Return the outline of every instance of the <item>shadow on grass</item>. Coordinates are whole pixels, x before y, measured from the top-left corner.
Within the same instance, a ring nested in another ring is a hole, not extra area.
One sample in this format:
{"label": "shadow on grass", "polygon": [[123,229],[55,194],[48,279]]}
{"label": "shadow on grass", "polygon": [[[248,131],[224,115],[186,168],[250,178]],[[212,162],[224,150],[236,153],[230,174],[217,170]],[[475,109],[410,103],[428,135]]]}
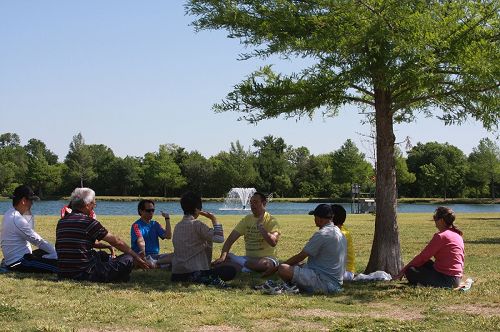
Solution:
{"label": "shadow on grass", "polygon": [[470,244],[500,244],[500,238],[481,238],[483,239],[465,241],[463,242]]}
{"label": "shadow on grass", "polygon": [[[208,289],[217,289],[217,288],[198,284],[186,283],[170,282],[171,272],[166,270],[151,270],[147,271],[139,270],[132,271],[130,281],[125,283],[96,283],[85,281],[64,280],[59,281],[56,274],[42,273],[26,273],[12,272],[2,273],[2,276],[13,279],[22,280],[34,280],[65,284],[84,287],[91,287],[95,286],[107,288],[111,290],[130,290],[147,293],[155,291],[162,292],[166,292],[170,291],[192,293],[199,291],[200,287],[205,287]],[[248,273],[237,275],[235,280],[228,282],[229,288],[218,290],[225,291],[229,291],[233,290],[240,291],[254,291],[253,286],[264,283],[265,279],[260,278],[260,274]]]}
{"label": "shadow on grass", "polygon": [[[257,273],[241,273],[235,277],[236,279],[229,282],[230,288],[224,289],[218,289],[213,287],[196,284],[182,283],[172,283],[170,280],[171,272],[164,270],[154,270],[150,271],[134,270],[131,275],[130,281],[126,283],[95,283],[84,281],[76,281],[70,280],[58,281],[56,274],[22,273],[10,272],[1,275],[9,278],[21,280],[27,279],[43,281],[49,282],[53,282],[55,287],[59,284],[63,287],[69,286],[73,287],[90,288],[96,287],[103,288],[110,290],[128,290],[145,293],[156,292],[196,293],[203,289],[211,289],[223,292],[233,292],[260,295],[260,291],[253,290],[253,286],[261,284],[266,281]],[[357,304],[373,302],[404,292],[409,286],[396,282],[352,282],[344,284],[344,289],[341,293],[330,296],[339,298],[337,302],[347,304]],[[300,294],[306,297],[315,296],[310,294]]]}
{"label": "shadow on grass", "polygon": [[398,282],[390,282],[375,281],[373,282],[354,282],[344,283],[344,290],[341,294],[346,297],[341,303],[350,305],[353,304],[366,304],[372,302],[378,302],[382,299],[385,299],[405,291],[411,287],[406,284]]}

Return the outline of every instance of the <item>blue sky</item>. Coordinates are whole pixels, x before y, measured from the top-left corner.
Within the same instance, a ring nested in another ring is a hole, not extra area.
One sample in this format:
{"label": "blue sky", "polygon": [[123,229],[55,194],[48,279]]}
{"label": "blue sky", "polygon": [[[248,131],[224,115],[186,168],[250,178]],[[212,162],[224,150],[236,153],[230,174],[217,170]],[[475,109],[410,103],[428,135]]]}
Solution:
{"label": "blue sky", "polygon": [[[261,65],[272,63],[276,69],[288,72],[302,68],[300,61],[261,60],[237,61],[238,55],[246,51],[237,41],[226,37],[225,31],[203,31],[196,34],[190,24],[195,18],[184,15],[183,0],[141,1],[112,0],[102,1],[0,0],[0,133],[14,132],[19,134],[24,145],[31,137],[40,139],[63,160],[73,135],[81,131],[88,144],[106,144],[119,156],[141,156],[148,152],[157,151],[159,144],[174,143],[191,151],[196,150],[207,157],[229,149],[230,143],[238,140],[246,147],[250,147],[254,139],[260,139],[266,135],[283,137],[286,143],[296,147],[305,146],[314,154],[326,153],[336,150],[348,139],[352,139],[365,154],[370,154],[370,146],[360,134],[369,134],[370,127],[359,122],[362,118],[354,107],[346,108],[335,118],[322,118],[320,111],[313,119],[279,119],[263,121],[256,126],[237,121],[238,113],[215,114],[210,108],[213,104],[222,100],[235,84]],[[439,120],[420,117],[416,123],[395,126],[397,140],[401,141],[408,136],[413,144],[430,141],[447,142],[460,148],[468,155],[484,136],[498,141],[495,135],[484,130],[478,122],[470,121],[461,126],[444,127]]]}

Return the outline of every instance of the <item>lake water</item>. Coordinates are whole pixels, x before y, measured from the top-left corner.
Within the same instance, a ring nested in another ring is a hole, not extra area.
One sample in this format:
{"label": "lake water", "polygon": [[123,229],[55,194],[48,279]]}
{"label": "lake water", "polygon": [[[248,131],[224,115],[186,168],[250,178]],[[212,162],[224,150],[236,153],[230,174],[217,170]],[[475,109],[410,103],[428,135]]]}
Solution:
{"label": "lake water", "polygon": [[[137,215],[137,202],[97,201],[96,215]],[[267,210],[272,214],[306,214],[317,206],[317,203],[300,203],[278,202],[269,202]],[[500,204],[449,204],[448,206],[458,213],[500,213]],[[60,200],[58,201],[39,201],[34,203],[32,210],[33,214],[38,215],[58,215],[60,210],[68,202]],[[398,213],[432,213],[440,205],[428,204],[400,204],[398,207]],[[244,215],[250,213],[250,210],[223,210],[223,202],[207,202],[202,205],[204,209],[215,214],[224,215]],[[155,214],[159,215],[161,210],[171,214],[180,215],[182,211],[178,202],[157,202]],[[7,209],[11,207],[11,201],[0,201],[0,213],[3,214]],[[351,214],[351,204],[347,203],[342,205]]]}

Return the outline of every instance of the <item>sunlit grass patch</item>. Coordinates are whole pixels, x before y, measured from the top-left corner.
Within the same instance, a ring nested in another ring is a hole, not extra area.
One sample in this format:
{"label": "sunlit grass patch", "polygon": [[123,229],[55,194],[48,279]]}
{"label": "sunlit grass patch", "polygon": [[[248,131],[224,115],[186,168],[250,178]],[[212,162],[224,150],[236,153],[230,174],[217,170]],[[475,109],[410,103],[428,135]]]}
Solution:
{"label": "sunlit grass patch", "polygon": [[[132,273],[130,282],[125,284],[95,284],[87,282],[58,281],[54,275],[5,273],[0,275],[0,331],[168,331],[237,331],[258,330],[281,331],[322,331],[339,330],[377,331],[472,330],[497,331],[500,327],[500,267],[498,263],[500,244],[500,214],[458,214],[457,224],[464,232],[466,255],[465,274],[478,280],[468,293],[439,289],[409,287],[403,282],[346,283],[342,293],[335,295],[295,295],[269,296],[253,290],[252,286],[264,282],[257,273],[243,274],[231,283],[232,289],[222,290],[196,285],[170,283],[170,272],[162,270],[146,271],[137,270]],[[398,219],[403,258],[406,262],[418,253],[430,239],[435,230],[429,214],[399,214]],[[278,216],[282,234],[278,254],[280,259],[286,259],[300,250],[316,229],[311,215]],[[373,236],[374,217],[370,215],[349,215],[346,224],[353,234],[356,251],[356,267],[360,273],[367,264]],[[129,241],[130,237],[130,225],[136,220],[136,216],[100,216],[102,223],[112,232]],[[36,218],[38,231],[48,240],[54,242],[57,216],[41,216]],[[219,216],[227,236],[240,218],[236,216]],[[170,241],[161,241],[161,252],[172,252],[172,246]],[[244,254],[243,240],[239,240],[234,247],[236,254]],[[213,257],[219,257],[221,245],[215,243]],[[180,220],[180,216],[173,216],[174,223]]]}

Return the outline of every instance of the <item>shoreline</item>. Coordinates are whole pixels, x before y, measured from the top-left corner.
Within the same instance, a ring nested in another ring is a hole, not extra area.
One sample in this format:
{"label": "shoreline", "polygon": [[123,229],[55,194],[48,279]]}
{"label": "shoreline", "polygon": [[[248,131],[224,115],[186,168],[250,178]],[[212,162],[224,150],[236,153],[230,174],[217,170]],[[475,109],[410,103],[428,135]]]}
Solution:
{"label": "shoreline", "polygon": [[[414,204],[484,204],[500,204],[500,198],[490,199],[492,198],[449,198],[445,199],[441,198],[398,198],[397,203]],[[143,197],[139,196],[96,196],[96,199],[101,201],[134,202],[143,199],[149,199],[158,202],[179,202],[179,197],[155,197],[147,196]],[[300,203],[351,203],[353,199],[349,198],[272,198],[271,202]],[[203,202],[224,202],[225,197],[215,198],[203,198]],[[43,201],[60,200],[69,200],[69,197],[47,197],[41,200]],[[0,201],[9,201],[9,197],[0,197]]]}

